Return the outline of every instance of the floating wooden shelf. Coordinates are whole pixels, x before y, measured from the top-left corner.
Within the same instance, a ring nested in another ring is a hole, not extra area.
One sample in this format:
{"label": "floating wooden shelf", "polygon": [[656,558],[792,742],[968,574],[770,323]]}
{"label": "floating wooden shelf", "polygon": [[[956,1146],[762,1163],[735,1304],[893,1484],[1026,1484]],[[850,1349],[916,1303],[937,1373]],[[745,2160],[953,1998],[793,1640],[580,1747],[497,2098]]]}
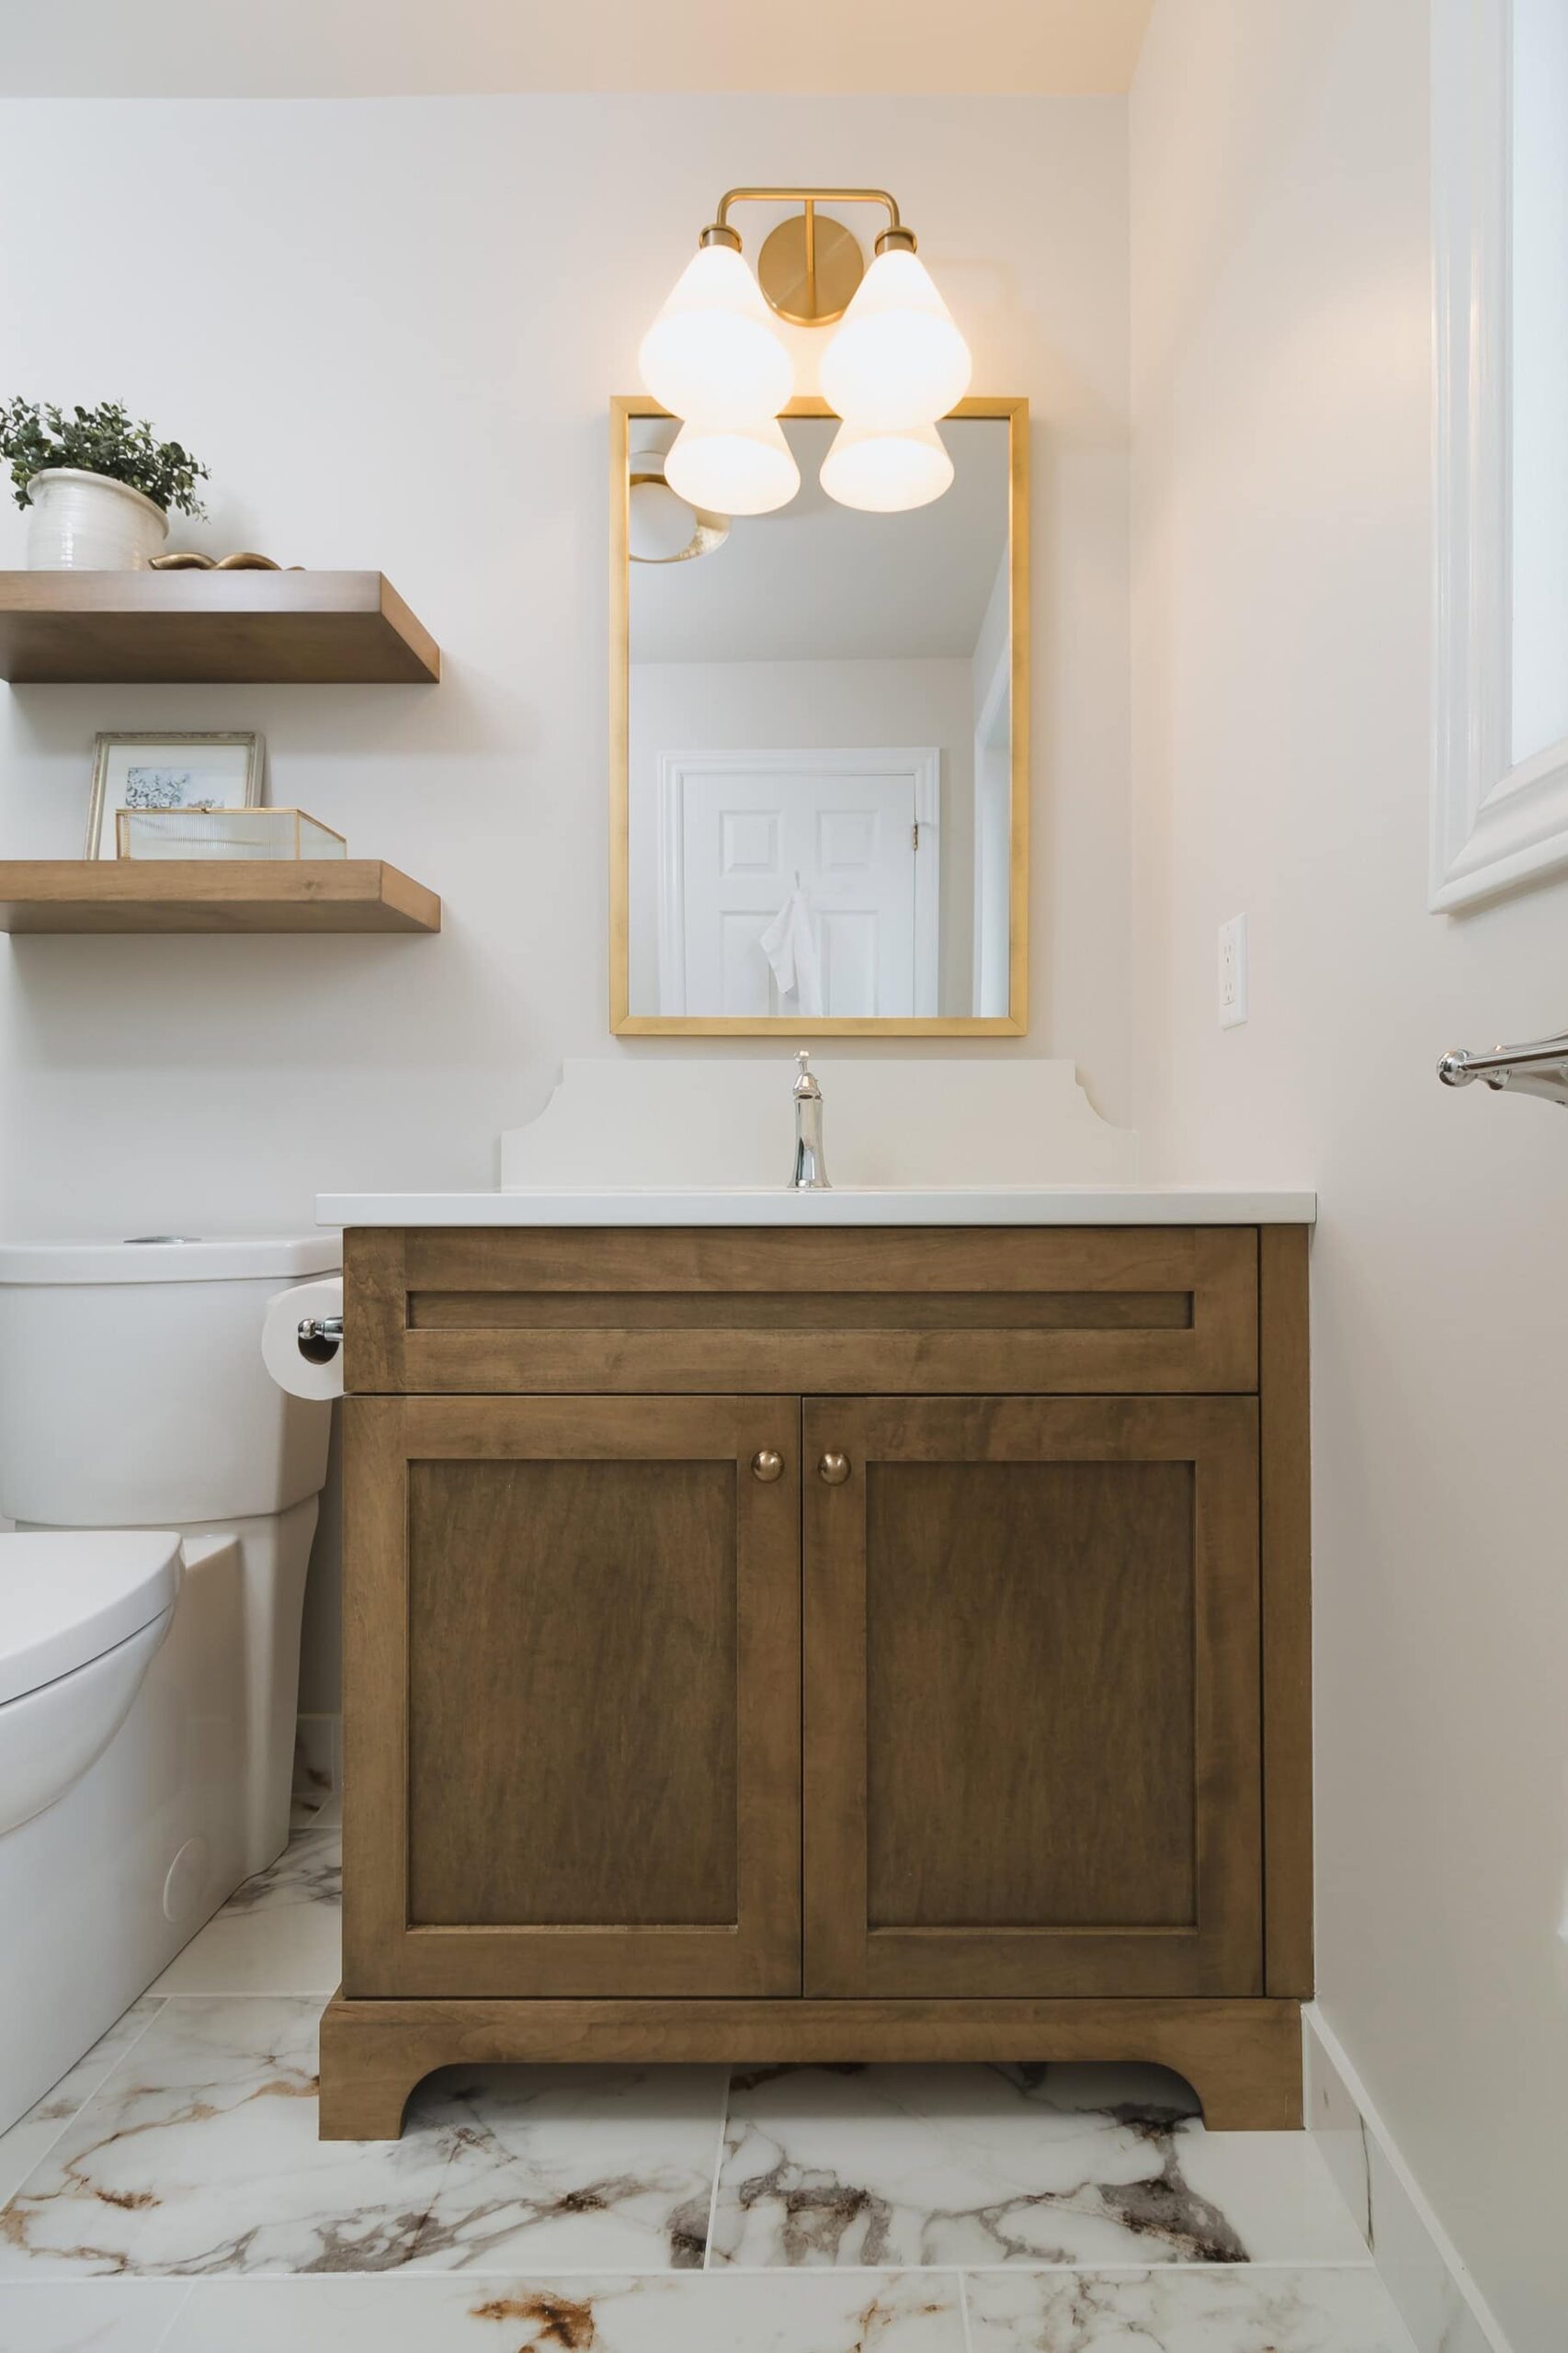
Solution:
{"label": "floating wooden shelf", "polygon": [[106,859],[0,861],[0,929],[19,933],[437,933],[441,927],[440,898],[389,864],[374,859],[286,861]]}
{"label": "floating wooden shelf", "polygon": [[0,676],[15,683],[434,683],[440,676],[440,650],[382,574],[376,572],[143,572],[0,571]]}

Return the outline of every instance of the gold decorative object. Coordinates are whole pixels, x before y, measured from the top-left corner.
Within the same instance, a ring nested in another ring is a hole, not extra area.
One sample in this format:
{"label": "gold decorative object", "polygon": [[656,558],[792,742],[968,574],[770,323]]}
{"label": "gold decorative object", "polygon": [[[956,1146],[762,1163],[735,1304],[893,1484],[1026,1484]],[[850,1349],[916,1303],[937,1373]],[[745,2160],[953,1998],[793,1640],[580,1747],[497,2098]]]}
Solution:
{"label": "gold decorative object", "polygon": [[[256,552],[242,550],[217,560],[197,551],[170,551],[151,560],[151,568],[169,571],[218,569],[228,571],[284,569],[274,560]],[[303,570],[302,565],[286,567],[292,571]]]}
{"label": "gold decorative object", "polygon": [[118,857],[159,859],[298,860],[347,858],[347,838],[301,810],[286,808],[204,809],[189,808],[121,808],[116,814]]}

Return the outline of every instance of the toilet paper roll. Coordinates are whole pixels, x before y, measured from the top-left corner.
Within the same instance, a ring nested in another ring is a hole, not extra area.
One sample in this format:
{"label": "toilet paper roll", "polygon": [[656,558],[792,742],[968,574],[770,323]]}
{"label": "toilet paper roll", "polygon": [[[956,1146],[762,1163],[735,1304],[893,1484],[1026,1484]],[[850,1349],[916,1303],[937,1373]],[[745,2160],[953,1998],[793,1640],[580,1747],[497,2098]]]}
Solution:
{"label": "toilet paper roll", "polygon": [[312,1362],[300,1351],[299,1325],[302,1318],[343,1315],[343,1283],[339,1276],[301,1284],[274,1295],[266,1309],[261,1339],[261,1353],[271,1378],[284,1392],[307,1399],[329,1401],[343,1395],[343,1350],[340,1345],[327,1363]]}

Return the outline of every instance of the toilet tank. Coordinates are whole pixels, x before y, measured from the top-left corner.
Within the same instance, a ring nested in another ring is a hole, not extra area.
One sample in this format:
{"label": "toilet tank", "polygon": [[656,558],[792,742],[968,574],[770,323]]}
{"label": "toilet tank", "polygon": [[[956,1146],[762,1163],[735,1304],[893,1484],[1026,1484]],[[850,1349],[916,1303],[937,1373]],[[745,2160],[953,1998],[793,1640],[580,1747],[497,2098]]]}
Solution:
{"label": "toilet tank", "polygon": [[341,1237],[331,1233],[259,1238],[156,1238],[114,1242],[0,1243],[0,1516],[55,1527],[185,1525],[275,1513],[321,1490],[325,1473],[331,1405],[285,1394],[267,1375],[259,1343],[266,1303],[278,1290],[341,1267]]}

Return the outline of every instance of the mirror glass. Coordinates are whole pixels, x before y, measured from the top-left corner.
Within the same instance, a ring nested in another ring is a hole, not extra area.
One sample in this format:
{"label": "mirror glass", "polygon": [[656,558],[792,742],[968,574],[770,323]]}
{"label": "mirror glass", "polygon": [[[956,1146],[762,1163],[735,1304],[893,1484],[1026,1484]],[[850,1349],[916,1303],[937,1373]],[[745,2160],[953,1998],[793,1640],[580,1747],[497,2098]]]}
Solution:
{"label": "mirror glass", "polygon": [[954,463],[953,485],[934,503],[903,514],[855,511],[828,498],[818,478],[837,419],[790,412],[783,424],[802,483],[790,505],[764,517],[729,518],[686,506],[663,482],[663,458],[678,428],[674,420],[624,406],[625,518],[625,801],[617,1029],[863,1026],[1022,1028],[1014,955],[1014,823],[1024,763],[1015,759],[1015,629],[1024,574],[1012,543],[1021,404],[975,402],[939,427]]}

